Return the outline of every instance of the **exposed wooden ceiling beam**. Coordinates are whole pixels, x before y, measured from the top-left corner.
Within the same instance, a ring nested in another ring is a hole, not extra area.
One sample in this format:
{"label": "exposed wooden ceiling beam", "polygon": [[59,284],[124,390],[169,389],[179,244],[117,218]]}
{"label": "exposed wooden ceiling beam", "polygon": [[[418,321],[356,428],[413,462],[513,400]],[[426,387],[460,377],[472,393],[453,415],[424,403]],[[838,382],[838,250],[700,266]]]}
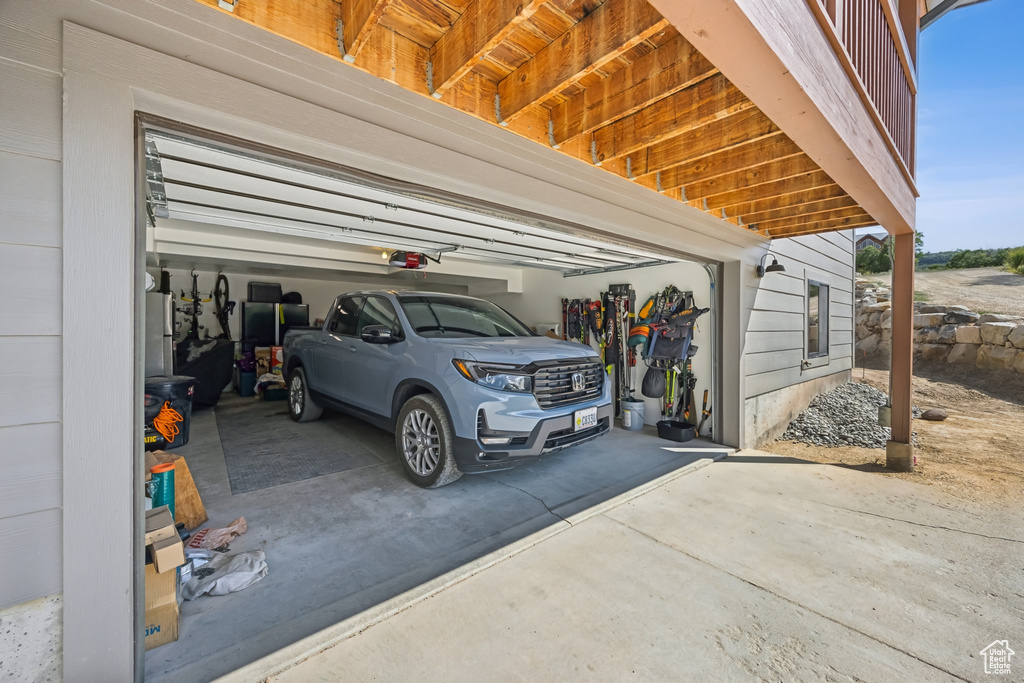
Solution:
{"label": "exposed wooden ceiling beam", "polygon": [[599,159],[603,160],[623,157],[638,152],[644,148],[682,135],[737,113],[754,109],[754,104],[723,76],[718,74],[700,82],[696,85],[678,92],[609,125],[599,128],[594,132],[593,137]]}
{"label": "exposed wooden ceiling beam", "polygon": [[682,186],[686,197],[696,199],[723,194],[748,188],[761,186],[795,177],[818,170],[818,166],[802,155],[798,155],[719,177]]}
{"label": "exposed wooden ceiling beam", "polygon": [[498,109],[499,121],[511,121],[530,105],[543,101],[668,26],[668,22],[644,0],[608,0],[544,48],[501,81],[498,87],[499,100]]}
{"label": "exposed wooden ceiling beam", "polygon": [[877,225],[876,221],[866,214],[861,217],[853,217],[831,221],[808,223],[801,225],[796,225],[786,228],[779,228],[767,232],[771,238],[794,237],[804,235],[853,229]]}
{"label": "exposed wooden ceiling beam", "polygon": [[471,70],[485,56],[501,43],[524,21],[529,18],[547,0],[475,0],[431,48],[429,59],[431,78],[432,95],[438,99]]}
{"label": "exposed wooden ceiling beam", "polygon": [[552,137],[558,145],[620,119],[648,106],[657,100],[671,95],[717,73],[717,69],[709,62],[682,36],[677,36],[668,42],[624,67],[551,109]]}
{"label": "exposed wooden ceiling beam", "polygon": [[759,220],[755,222],[759,228],[771,232],[777,229],[783,229],[797,225],[827,222],[854,217],[863,217],[866,213],[860,206],[838,209],[834,209],[771,220]]}
{"label": "exposed wooden ceiling beam", "polygon": [[846,194],[834,198],[813,202],[807,202],[785,207],[740,214],[745,223],[757,223],[761,221],[769,221],[811,214],[834,209],[839,209],[857,206],[856,200]]}
{"label": "exposed wooden ceiling beam", "polygon": [[324,54],[331,54],[335,59],[339,59],[336,32],[337,21],[341,18],[341,9],[337,0],[280,0],[274,3],[254,2],[236,2],[232,11],[228,12],[218,6],[218,0],[197,0],[203,4],[274,34]]}
{"label": "exposed wooden ceiling beam", "polygon": [[369,39],[371,32],[386,10],[391,0],[340,0],[343,41],[344,60],[348,62],[354,62],[360,51]]}
{"label": "exposed wooden ceiling beam", "polygon": [[685,165],[672,167],[661,172],[662,187],[684,187],[684,195],[689,199],[695,199],[782,179],[817,170],[818,166],[804,155],[801,150],[782,133],[778,135],[707,156]]}
{"label": "exposed wooden ceiling beam", "polygon": [[[696,128],[689,129],[682,133],[629,155],[634,175],[640,176],[689,163],[713,154],[777,134],[779,130],[769,119],[756,109],[748,109]],[[603,153],[599,147],[598,154]]]}
{"label": "exposed wooden ceiling beam", "polygon": [[709,209],[717,210],[726,208],[726,214],[731,216],[740,215],[730,207],[737,204],[801,192],[828,185],[834,184],[833,180],[821,170],[798,176],[742,189],[702,198],[700,202],[707,202]]}
{"label": "exposed wooden ceiling beam", "polygon": [[800,206],[816,202],[848,196],[846,192],[837,184],[832,183],[812,188],[807,190],[771,195],[744,201],[725,207],[729,215],[742,216],[745,222],[748,215],[769,211]]}
{"label": "exposed wooden ceiling beam", "polygon": [[[531,105],[556,93],[666,27],[664,21],[641,0],[608,0],[499,83],[489,78],[461,78],[487,53],[505,41],[545,0],[472,0],[452,28],[430,47],[380,21],[391,0],[276,0],[272,3],[236,2],[232,16],[340,61],[336,30],[340,19],[345,57],[362,70],[424,96],[432,94],[450,107],[495,124],[495,98],[503,91],[499,116],[509,111],[509,130],[536,142],[549,143],[549,120],[561,153],[591,163],[590,137],[601,143],[597,151],[603,168],[653,188],[659,185],[664,195],[690,202],[734,223],[757,224],[761,231],[783,236],[844,229],[875,224],[837,184],[794,147],[763,113],[740,100],[744,98],[682,37],[676,36],[606,77],[586,79],[591,85],[551,109]],[[432,62],[435,90],[430,92],[425,77],[428,62]],[[419,11],[408,4],[403,11],[413,17]],[[218,0],[197,0],[215,8]],[[627,149],[631,168],[626,172]]]}

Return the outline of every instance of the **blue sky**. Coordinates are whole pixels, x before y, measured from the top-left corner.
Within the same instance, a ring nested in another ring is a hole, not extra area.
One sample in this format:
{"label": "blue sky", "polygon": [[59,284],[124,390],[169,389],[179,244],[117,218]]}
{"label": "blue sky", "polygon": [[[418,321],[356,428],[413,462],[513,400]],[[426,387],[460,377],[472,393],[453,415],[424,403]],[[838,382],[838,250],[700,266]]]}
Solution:
{"label": "blue sky", "polygon": [[917,227],[924,235],[926,252],[965,248],[987,248],[1024,245],[1024,0],[990,0],[981,4],[954,10],[922,32],[919,53],[919,105],[917,184],[921,194],[918,204]]}

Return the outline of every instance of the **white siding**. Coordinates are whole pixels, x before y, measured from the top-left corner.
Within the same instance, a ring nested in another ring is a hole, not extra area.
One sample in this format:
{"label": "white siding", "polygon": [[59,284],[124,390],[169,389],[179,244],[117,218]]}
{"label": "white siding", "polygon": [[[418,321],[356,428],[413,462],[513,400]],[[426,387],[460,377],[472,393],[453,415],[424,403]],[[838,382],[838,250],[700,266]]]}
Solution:
{"label": "white siding", "polygon": [[6,303],[0,321],[0,357],[5,358],[0,386],[0,577],[0,609],[61,591],[62,544],[61,357],[61,290],[62,286],[61,209],[62,89],[59,56],[59,23],[37,21],[31,3],[6,4],[0,15],[0,81],[5,85],[0,102],[0,297]]}
{"label": "white siding", "polygon": [[[852,369],[853,291],[854,254],[852,232],[842,232],[773,241],[770,253],[786,268],[786,273],[771,273],[747,286],[753,290],[753,303],[745,337],[745,398],[751,398],[814,379]],[[804,369],[802,364],[806,356],[806,282],[808,278],[830,285],[829,355],[827,364]]]}

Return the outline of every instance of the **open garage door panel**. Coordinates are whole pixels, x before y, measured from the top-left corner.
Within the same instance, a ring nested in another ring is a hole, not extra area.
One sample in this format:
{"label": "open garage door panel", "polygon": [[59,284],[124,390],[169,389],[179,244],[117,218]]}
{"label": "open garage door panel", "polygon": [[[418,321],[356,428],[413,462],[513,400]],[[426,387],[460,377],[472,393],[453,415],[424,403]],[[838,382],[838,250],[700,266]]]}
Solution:
{"label": "open garage door panel", "polygon": [[568,226],[501,207],[485,206],[472,200],[361,173],[237,148],[171,132],[149,130],[145,131],[149,214],[154,228],[152,249],[158,252],[163,233],[183,224],[200,233],[206,225],[237,229],[262,238],[283,236],[330,242],[357,254],[371,248],[377,253],[365,262],[381,270],[380,249],[421,252],[432,258],[558,270],[566,274],[604,272],[669,263],[679,259],[586,234],[583,226]]}

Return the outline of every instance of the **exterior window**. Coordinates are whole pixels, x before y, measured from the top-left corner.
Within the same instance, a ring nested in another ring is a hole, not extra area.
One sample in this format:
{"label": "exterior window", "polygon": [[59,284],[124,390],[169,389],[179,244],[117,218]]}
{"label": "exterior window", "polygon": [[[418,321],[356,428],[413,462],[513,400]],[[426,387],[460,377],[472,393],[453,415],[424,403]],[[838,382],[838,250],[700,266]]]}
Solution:
{"label": "exterior window", "polygon": [[828,356],[829,344],[829,286],[819,282],[808,280],[807,348],[808,358],[820,358]]}

